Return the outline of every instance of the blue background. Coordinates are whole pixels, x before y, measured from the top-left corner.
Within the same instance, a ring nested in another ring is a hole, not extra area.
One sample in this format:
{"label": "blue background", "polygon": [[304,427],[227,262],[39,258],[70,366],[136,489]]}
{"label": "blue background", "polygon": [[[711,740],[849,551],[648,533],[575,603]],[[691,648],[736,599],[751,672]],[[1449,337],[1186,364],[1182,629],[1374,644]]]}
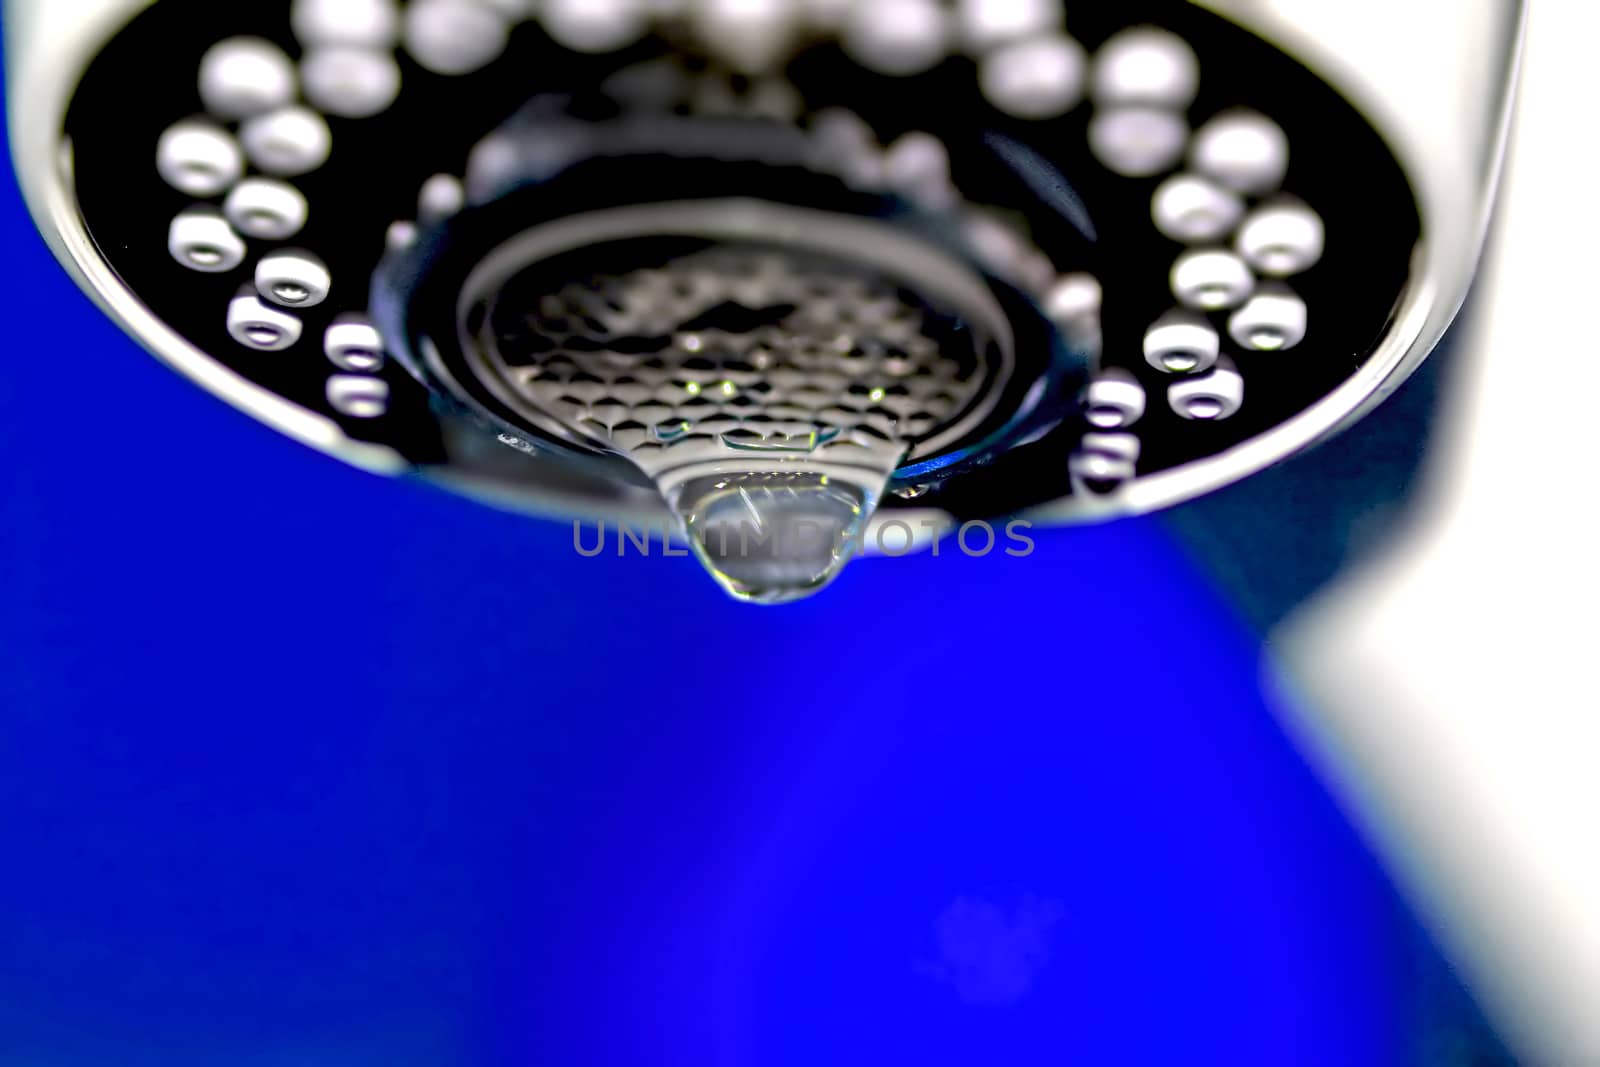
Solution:
{"label": "blue background", "polygon": [[1373,859],[1262,705],[1256,642],[1153,522],[1038,534],[1034,556],[863,561],[816,601],[778,611],[727,601],[688,559],[578,558],[568,528],[499,514],[429,489],[357,473],[253,424],[141,354],[57,269],[10,185],[0,195],[7,321],[0,415],[0,1065],[690,1065],[1378,1064],[1453,1062],[1449,977]]}

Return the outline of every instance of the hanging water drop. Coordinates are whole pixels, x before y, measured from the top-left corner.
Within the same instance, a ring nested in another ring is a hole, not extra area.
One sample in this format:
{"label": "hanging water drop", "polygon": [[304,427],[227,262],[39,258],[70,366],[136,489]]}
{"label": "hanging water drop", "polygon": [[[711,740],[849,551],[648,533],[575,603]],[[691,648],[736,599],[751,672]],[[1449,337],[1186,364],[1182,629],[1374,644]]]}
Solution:
{"label": "hanging water drop", "polygon": [[504,281],[489,298],[477,340],[489,371],[528,419],[555,420],[588,444],[623,455],[653,481],[699,561],[726,592],[749,603],[778,604],[807,596],[828,585],[861,550],[869,523],[905,458],[924,441],[961,438],[982,416],[998,372],[992,342],[974,318],[931,303],[885,273],[825,254],[756,242],[719,242],[687,237],[637,237],[567,253]]}

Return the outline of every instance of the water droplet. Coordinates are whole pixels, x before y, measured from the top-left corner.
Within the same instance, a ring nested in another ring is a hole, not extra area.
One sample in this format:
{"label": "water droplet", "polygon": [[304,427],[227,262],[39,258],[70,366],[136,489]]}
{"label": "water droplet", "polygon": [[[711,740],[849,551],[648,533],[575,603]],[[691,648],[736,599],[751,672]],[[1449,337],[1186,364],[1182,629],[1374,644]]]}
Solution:
{"label": "water droplet", "polygon": [[727,474],[691,479],[668,496],[681,520],[695,554],[714,577],[732,596],[751,603],[779,604],[807,597],[831,582],[858,551],[880,490],[807,471]]}

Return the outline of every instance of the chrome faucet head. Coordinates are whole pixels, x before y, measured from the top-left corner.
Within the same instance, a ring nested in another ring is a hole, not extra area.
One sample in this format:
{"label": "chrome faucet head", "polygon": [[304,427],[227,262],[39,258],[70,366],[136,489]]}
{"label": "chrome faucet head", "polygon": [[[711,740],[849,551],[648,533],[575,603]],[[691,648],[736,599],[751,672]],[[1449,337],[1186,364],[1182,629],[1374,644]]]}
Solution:
{"label": "chrome faucet head", "polygon": [[1093,519],[1174,504],[1283,458],[1357,416],[1402,379],[1438,338],[1452,294],[1428,273],[1428,186],[1336,82],[1225,16],[1184,1],[1063,7],[1061,1],[572,0],[305,0],[225,6],[202,0],[100,3],[89,31],[35,3],[12,43],[59,59],[13,64],[13,90],[36,90],[36,114],[13,116],[23,180],[49,238],[113,313],[170,363],[260,418],[369,468],[409,473],[545,515],[642,522],[669,515],[719,583],[741,599],[776,603],[820,589],[871,542],[875,520],[910,507],[963,520],[1025,514],[1050,522]]}

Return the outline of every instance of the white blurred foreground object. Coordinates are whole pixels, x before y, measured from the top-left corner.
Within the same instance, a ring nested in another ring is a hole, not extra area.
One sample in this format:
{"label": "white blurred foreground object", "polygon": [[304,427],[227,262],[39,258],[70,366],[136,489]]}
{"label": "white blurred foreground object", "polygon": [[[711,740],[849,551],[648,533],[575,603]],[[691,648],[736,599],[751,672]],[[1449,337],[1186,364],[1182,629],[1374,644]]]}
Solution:
{"label": "white blurred foreground object", "polygon": [[1595,547],[1589,378],[1600,348],[1581,323],[1595,296],[1594,150],[1588,75],[1600,19],[1592,5],[1541,6],[1529,25],[1521,94],[1495,241],[1445,405],[1417,519],[1392,548],[1293,617],[1275,642],[1304,698],[1293,713],[1453,954],[1459,958],[1491,1017],[1526,1063],[1600,1064],[1600,795],[1600,683],[1593,670],[1600,564]]}

